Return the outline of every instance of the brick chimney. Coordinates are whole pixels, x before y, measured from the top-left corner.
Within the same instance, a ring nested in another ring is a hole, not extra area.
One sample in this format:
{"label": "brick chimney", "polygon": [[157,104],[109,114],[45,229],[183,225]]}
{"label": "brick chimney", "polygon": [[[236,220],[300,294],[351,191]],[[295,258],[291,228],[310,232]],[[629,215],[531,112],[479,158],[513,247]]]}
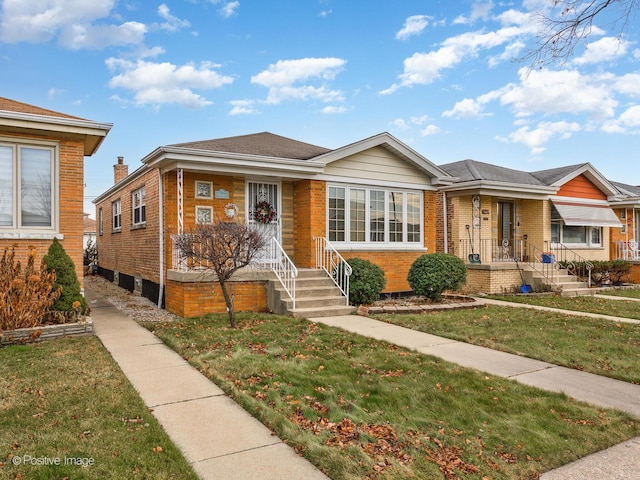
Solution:
{"label": "brick chimney", "polygon": [[114,167],[114,184],[118,183],[126,177],[128,176],[128,166],[123,163],[124,158],[121,156],[117,156],[117,163]]}

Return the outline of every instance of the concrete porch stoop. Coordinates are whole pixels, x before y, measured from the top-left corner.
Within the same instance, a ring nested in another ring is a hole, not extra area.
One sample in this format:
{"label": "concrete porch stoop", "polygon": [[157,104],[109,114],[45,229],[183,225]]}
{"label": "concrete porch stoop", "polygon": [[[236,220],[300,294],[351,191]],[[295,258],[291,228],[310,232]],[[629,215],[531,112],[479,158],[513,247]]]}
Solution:
{"label": "concrete porch stoop", "polygon": [[[562,296],[571,296],[592,295],[596,293],[596,290],[589,288],[586,282],[579,281],[575,275],[571,275],[564,270],[560,270],[553,275],[554,286],[560,290]],[[527,282],[532,285],[538,285],[546,283],[549,283],[548,279],[538,272],[537,272],[530,267],[523,267],[523,273]]]}
{"label": "concrete porch stoop", "polygon": [[323,269],[299,269],[296,281],[296,307],[293,311],[293,303],[278,279],[268,280],[267,291],[268,303],[269,307],[274,313],[303,318],[313,318],[331,316],[347,315],[355,312],[355,307],[347,305],[345,298],[333,281]]}

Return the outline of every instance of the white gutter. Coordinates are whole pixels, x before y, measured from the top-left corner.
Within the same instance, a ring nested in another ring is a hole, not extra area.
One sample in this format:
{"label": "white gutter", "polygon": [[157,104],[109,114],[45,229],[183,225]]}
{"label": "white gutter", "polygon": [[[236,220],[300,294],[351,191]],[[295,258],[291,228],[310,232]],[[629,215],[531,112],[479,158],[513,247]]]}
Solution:
{"label": "white gutter", "polygon": [[443,229],[444,237],[444,253],[448,253],[448,230],[447,207],[447,196],[446,192],[442,192],[443,196],[443,209],[444,231]]}
{"label": "white gutter", "polygon": [[164,231],[163,208],[163,179],[160,170],[158,170],[159,188],[159,254],[160,274],[160,278],[158,302],[158,308],[162,308],[162,301],[164,290],[164,270],[165,266],[164,255]]}

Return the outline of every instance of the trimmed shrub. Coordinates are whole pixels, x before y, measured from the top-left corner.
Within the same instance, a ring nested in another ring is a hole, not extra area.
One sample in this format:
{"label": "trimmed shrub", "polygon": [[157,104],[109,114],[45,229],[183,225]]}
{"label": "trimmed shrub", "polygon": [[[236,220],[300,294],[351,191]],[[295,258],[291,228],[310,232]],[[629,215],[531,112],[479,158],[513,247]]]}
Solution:
{"label": "trimmed shrub", "polygon": [[371,304],[379,299],[380,294],[386,285],[386,281],[384,271],[377,265],[367,260],[359,258],[351,258],[346,261],[352,267],[352,272],[349,282],[349,301],[351,305]]}
{"label": "trimmed shrub", "polygon": [[42,324],[45,313],[55,301],[59,294],[59,289],[54,289],[55,274],[48,272],[45,263],[41,263],[39,270],[35,269],[35,249],[31,248],[28,254],[27,265],[23,268],[20,262],[15,262],[15,246],[10,249],[6,248],[0,262],[0,333],[4,330],[35,327]]}
{"label": "trimmed shrub", "polygon": [[86,301],[81,292],[80,283],[76,274],[74,262],[64,249],[56,237],[52,243],[43,259],[47,266],[48,271],[55,272],[56,277],[55,288],[61,287],[61,295],[50,309],[57,312],[69,312],[67,318],[75,314],[82,315],[86,313]]}
{"label": "trimmed shrub", "polygon": [[463,260],[454,255],[443,253],[433,253],[423,255],[414,261],[408,273],[408,280],[411,287],[416,294],[424,296],[433,301],[440,301],[442,297],[442,293],[447,290],[458,290],[465,284],[467,270]]}

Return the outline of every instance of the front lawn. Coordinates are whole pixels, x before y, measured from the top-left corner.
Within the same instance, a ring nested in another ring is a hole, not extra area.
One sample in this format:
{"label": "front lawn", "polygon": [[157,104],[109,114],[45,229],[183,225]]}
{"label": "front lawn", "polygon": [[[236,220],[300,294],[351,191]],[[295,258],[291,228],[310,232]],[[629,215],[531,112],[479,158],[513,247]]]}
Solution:
{"label": "front lawn", "polygon": [[592,296],[583,296],[565,297],[557,295],[492,295],[487,298],[512,302],[556,308],[565,310],[587,312],[633,319],[640,319],[640,302],[629,300],[620,300],[599,298]]}
{"label": "front lawn", "polygon": [[195,473],[149,411],[121,371],[96,337],[62,339],[29,345],[0,348],[0,467],[0,477],[15,479],[148,479],[197,479]]}
{"label": "front lawn", "polygon": [[436,335],[532,358],[629,382],[640,383],[640,325],[617,322],[523,308],[490,305],[483,308],[419,314],[415,315],[377,315],[377,319]]}
{"label": "front lawn", "polygon": [[611,288],[598,292],[599,294],[613,296],[633,298],[640,299],[640,288]]}
{"label": "front lawn", "polygon": [[640,422],[625,413],[589,406],[556,393],[547,392],[494,376],[487,375],[389,344],[304,320],[265,314],[239,314],[239,329],[229,329],[226,314],[171,323],[151,324],[147,326],[277,434],[334,479],[456,478],[533,479],[540,473],[640,434]]}

